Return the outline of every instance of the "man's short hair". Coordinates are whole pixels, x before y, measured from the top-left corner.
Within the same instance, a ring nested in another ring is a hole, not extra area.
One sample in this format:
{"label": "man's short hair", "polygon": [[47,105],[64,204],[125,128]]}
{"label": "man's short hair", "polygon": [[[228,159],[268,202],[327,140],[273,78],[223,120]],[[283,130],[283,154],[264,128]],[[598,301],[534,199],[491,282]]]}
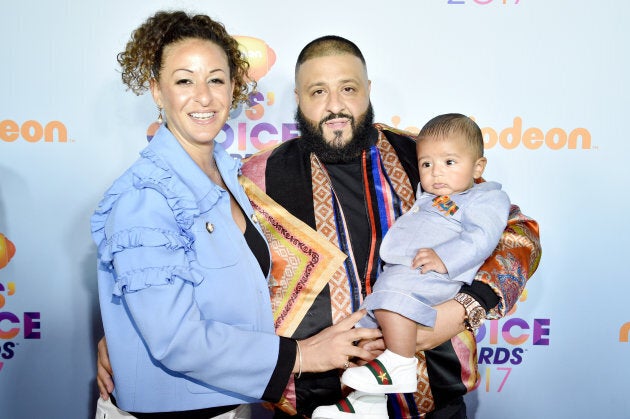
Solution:
{"label": "man's short hair", "polygon": [[364,57],[360,49],[352,42],[342,37],[334,35],[325,35],[310,42],[303,48],[298,57],[295,68],[295,74],[297,74],[300,66],[309,59],[326,56],[347,54],[352,55],[360,59],[364,66],[366,65]]}

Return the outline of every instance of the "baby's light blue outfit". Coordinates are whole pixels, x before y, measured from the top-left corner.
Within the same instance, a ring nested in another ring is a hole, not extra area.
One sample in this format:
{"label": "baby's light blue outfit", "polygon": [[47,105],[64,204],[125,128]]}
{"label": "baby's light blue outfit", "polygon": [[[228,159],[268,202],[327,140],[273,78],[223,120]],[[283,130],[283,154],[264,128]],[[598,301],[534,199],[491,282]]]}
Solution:
{"label": "baby's light blue outfit", "polygon": [[[380,250],[380,257],[385,263],[372,292],[363,302],[362,307],[369,311],[357,326],[374,328],[378,326],[372,312],[378,308],[398,313],[420,324],[431,327],[435,325],[436,311],[433,306],[453,298],[463,284],[471,284],[479,268],[496,247],[507,222],[510,206],[509,196],[501,190],[501,184],[494,182],[483,182],[462,193],[446,196],[437,196],[417,189],[417,201],[409,211],[397,219],[384,238]],[[442,260],[447,269],[447,275],[432,271],[422,275],[418,269],[410,268],[413,260],[419,248],[432,248]]]}

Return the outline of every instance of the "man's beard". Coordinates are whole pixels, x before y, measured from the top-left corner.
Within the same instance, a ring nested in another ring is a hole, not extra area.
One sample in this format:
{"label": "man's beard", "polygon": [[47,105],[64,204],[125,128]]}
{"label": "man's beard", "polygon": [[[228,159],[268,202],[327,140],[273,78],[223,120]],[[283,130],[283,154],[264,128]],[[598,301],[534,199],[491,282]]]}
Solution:
{"label": "man's beard", "polygon": [[[362,153],[362,151],[368,148],[372,145],[369,133],[371,131],[374,118],[373,109],[370,103],[365,113],[361,115],[356,119],[350,115],[344,113],[332,114],[321,120],[316,124],[306,119],[299,106],[296,112],[295,118],[301,133],[301,144],[306,150],[314,153],[322,162],[331,163],[335,163],[352,161]],[[331,145],[326,141],[323,135],[323,124],[328,121],[337,118],[347,118],[350,122],[352,130],[351,139],[347,144],[341,145],[334,145],[340,142],[341,131],[335,131],[335,137]]]}

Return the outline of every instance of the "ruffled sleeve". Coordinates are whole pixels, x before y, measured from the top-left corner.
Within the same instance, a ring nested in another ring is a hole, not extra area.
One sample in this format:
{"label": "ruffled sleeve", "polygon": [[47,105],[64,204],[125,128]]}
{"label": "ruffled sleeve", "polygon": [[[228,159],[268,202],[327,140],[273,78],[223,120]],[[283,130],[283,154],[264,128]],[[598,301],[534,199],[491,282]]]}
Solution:
{"label": "ruffled sleeve", "polygon": [[193,257],[192,247],[194,239],[189,230],[198,212],[198,208],[192,194],[165,169],[154,165],[140,164],[135,166],[118,180],[106,193],[91,220],[93,238],[98,246],[100,267],[111,271],[115,281],[113,293],[119,296],[126,292],[134,292],[148,287],[172,283],[177,277],[196,285],[203,281],[203,276],[190,268],[190,258]]}

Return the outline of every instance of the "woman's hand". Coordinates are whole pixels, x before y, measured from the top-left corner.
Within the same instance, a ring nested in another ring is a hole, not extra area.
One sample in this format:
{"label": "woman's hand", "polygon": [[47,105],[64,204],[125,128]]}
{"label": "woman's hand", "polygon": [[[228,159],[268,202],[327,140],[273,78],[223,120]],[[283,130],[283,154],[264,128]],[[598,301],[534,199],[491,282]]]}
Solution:
{"label": "woman's hand", "polygon": [[97,383],[101,398],[108,400],[110,394],[114,389],[114,385],[112,377],[113,373],[111,366],[105,336],[98,342],[97,349]]}
{"label": "woman's hand", "polygon": [[[365,310],[360,310],[347,317],[335,325],[328,327],[312,337],[299,341],[302,354],[302,372],[321,372],[339,368],[346,368],[357,365],[350,361],[354,358],[369,361],[375,357],[373,353],[363,347],[354,344],[359,341],[376,339],[382,336],[378,329],[354,328],[355,324],[365,315]],[[297,359],[293,373],[299,371],[299,363]]]}
{"label": "woman's hand", "polygon": [[433,307],[437,310],[437,317],[434,327],[430,328],[419,325],[417,329],[417,342],[416,351],[422,351],[432,349],[449,340],[461,332],[465,330],[465,326],[464,322],[465,316],[465,311],[463,306],[454,300],[450,300]]}
{"label": "woman's hand", "polygon": [[[361,340],[357,345],[368,351],[372,354],[372,358],[376,358],[384,352],[386,348],[385,343],[383,337],[375,339]],[[372,360],[370,359],[366,360],[357,360],[356,363],[359,366],[364,365],[367,361]]]}
{"label": "woman's hand", "polygon": [[[382,342],[381,333],[378,329],[354,328],[355,324],[365,315],[365,311],[361,310],[352,314],[335,325],[328,327],[312,337],[300,341],[300,347],[302,354],[302,362],[301,371],[306,372],[321,372],[339,368],[345,368],[356,365],[351,359],[370,361],[378,355],[378,342]],[[114,389],[113,374],[110,362],[105,337],[98,342],[97,365],[97,382],[101,397],[106,400]],[[375,343],[370,344],[366,347],[354,345],[359,341],[372,341],[376,339]],[[293,372],[298,373],[300,366],[297,358]]]}

